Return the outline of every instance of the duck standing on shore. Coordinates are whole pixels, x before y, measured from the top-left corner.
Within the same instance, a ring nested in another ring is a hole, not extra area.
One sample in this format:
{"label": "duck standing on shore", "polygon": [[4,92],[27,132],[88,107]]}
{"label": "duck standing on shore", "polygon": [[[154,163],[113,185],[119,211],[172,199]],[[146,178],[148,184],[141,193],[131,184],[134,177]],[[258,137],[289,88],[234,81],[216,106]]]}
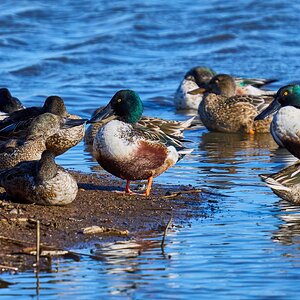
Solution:
{"label": "duck standing on shore", "polygon": [[182,139],[168,135],[161,130],[150,129],[137,123],[141,118],[143,111],[143,104],[138,94],[131,90],[119,90],[112,98],[108,105],[92,118],[88,123],[93,123],[101,121],[106,123],[99,130],[94,140],[93,147],[93,155],[100,165],[108,172],[118,177],[126,180],[126,184],[125,193],[134,194],[130,189],[130,181],[135,180],[148,180],[147,188],[144,195],[149,196],[153,178],[160,175],[177,162],[182,156],[193,151],[184,147]]}

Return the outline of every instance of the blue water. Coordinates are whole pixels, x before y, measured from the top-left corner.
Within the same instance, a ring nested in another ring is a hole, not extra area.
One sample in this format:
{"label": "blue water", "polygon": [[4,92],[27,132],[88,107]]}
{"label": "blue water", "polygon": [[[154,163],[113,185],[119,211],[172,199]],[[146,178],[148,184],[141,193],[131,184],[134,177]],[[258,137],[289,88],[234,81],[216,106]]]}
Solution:
{"label": "blue water", "polygon": [[[160,1],[156,0],[134,1],[35,1],[22,0],[15,2],[3,0],[0,5],[1,86],[6,86],[28,106],[42,104],[46,96],[56,94],[62,96],[70,112],[86,117],[98,106],[106,104],[116,91],[123,88],[135,89],[145,103],[145,114],[170,119],[186,119],[188,114],[175,112],[172,97],[185,72],[194,65],[207,65],[218,71],[241,76],[279,78],[271,87],[276,90],[283,85],[300,79],[299,2],[267,1]],[[50,299],[141,299],[149,298],[176,299],[200,298],[209,299],[297,299],[300,291],[300,209],[281,200],[260,181],[258,174],[275,172],[295,161],[285,150],[279,150],[269,135],[251,138],[236,135],[209,133],[203,128],[186,132],[194,152],[154,181],[158,183],[171,184],[182,183],[212,189],[226,196],[218,199],[207,219],[192,219],[188,225],[173,228],[167,236],[164,255],[159,246],[161,236],[152,236],[115,245],[107,244],[98,249],[106,259],[102,261],[92,261],[86,258],[79,262],[61,260],[55,263],[52,272],[40,274],[38,289],[34,272],[29,272],[16,275],[2,274],[0,278],[14,284],[1,289],[0,297],[9,299],[14,297]],[[82,142],[56,160],[64,166],[87,172],[99,172]]]}

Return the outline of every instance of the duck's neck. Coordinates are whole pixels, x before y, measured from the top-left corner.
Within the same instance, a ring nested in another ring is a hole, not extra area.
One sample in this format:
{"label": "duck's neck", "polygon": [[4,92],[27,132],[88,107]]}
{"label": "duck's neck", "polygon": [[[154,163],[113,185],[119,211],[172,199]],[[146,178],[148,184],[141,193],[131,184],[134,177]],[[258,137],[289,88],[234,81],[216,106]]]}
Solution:
{"label": "duck's neck", "polygon": [[57,173],[57,171],[58,169],[53,157],[49,155],[49,156],[42,157],[37,166],[37,178],[36,176],[37,181],[41,181],[48,180],[52,179]]}

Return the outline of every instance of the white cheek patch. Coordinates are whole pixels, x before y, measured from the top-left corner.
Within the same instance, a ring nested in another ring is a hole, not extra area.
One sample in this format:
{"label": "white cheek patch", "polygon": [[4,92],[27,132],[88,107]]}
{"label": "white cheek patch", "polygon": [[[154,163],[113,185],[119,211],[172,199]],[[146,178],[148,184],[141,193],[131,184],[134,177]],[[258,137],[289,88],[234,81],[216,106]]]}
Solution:
{"label": "white cheek patch", "polygon": [[300,137],[300,109],[291,106],[287,106],[280,109],[273,119],[272,126],[273,131],[275,131],[278,138],[282,140],[289,139],[295,141],[299,141]]}

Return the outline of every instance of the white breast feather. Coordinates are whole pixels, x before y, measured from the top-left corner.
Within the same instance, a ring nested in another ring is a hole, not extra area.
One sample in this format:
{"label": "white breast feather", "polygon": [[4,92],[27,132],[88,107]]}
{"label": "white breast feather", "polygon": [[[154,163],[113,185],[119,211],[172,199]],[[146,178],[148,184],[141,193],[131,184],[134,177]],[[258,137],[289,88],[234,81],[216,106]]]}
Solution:
{"label": "white breast feather", "polygon": [[280,109],[276,115],[274,117],[272,123],[272,131],[273,135],[275,134],[278,139],[282,140],[287,139],[295,141],[299,141],[300,137],[300,109],[291,106],[287,106]]}
{"label": "white breast feather", "polygon": [[[124,159],[131,158],[133,153],[138,146],[138,138],[134,137],[130,137],[130,133],[132,129],[132,125],[117,120],[113,120],[101,128],[98,132],[95,138],[93,147],[94,151],[99,153],[103,156],[111,157],[119,159]],[[129,137],[131,138],[127,140],[126,136]]]}
{"label": "white breast feather", "polygon": [[198,88],[198,85],[193,81],[184,79],[178,88],[174,97],[174,102],[177,109],[192,109],[197,110],[202,99],[202,95],[192,95],[187,93]]}
{"label": "white breast feather", "polygon": [[[58,172],[56,176],[50,180],[48,180],[46,184],[45,182],[41,188],[41,189],[45,189],[50,192],[53,195],[42,204],[51,205],[58,205],[71,203],[75,198],[77,194],[78,190],[78,186],[76,180],[68,173],[66,171],[58,170]],[[39,187],[38,185],[36,189],[38,191]]]}

